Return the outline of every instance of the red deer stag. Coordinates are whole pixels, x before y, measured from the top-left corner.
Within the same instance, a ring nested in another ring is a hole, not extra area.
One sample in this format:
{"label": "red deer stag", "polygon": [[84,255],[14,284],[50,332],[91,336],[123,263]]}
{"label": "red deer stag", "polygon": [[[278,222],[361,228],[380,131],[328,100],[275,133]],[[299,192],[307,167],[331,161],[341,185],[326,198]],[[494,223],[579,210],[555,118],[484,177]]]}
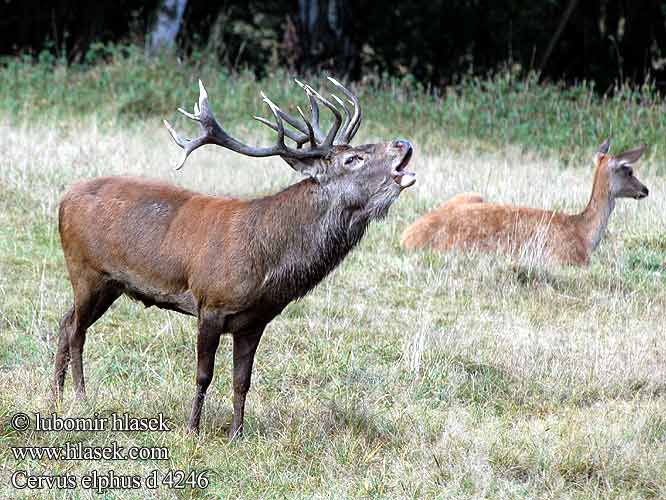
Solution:
{"label": "red deer stag", "polygon": [[645,146],[615,156],[609,155],[610,141],[605,141],[600,147],[595,157],[596,167],[591,197],[586,207],[581,213],[573,215],[545,210],[487,203],[477,194],[467,193],[456,196],[433,211],[423,216],[406,229],[402,235],[401,244],[406,249],[430,248],[441,251],[457,248],[474,248],[487,251],[501,250],[515,253],[531,243],[541,246],[545,254],[565,264],[586,265],[592,252],[598,246],[605,230],[616,199],[626,197],[641,199],[648,195],[648,190],[633,174],[632,166],[644,152]]}
{"label": "red deer stag", "polygon": [[[277,143],[270,147],[252,147],[230,136],[214,118],[202,83],[194,113],[178,110],[199,124],[203,133],[193,140],[183,139],[164,121],[173,139],[184,151],[180,169],[191,152],[204,145],[214,144],[250,157],[278,156],[307,178],[274,195],[248,201],[200,194],[163,183],[136,177],[102,177],[78,183],[65,194],[59,208],[59,231],[74,295],[74,304],[61,321],[52,392],[56,402],[61,401],[67,367],[70,361],[76,396],[85,397],[82,355],[87,331],[123,293],[149,306],[176,311],[198,317],[196,390],[188,426],[191,431],[198,432],[205,395],[213,377],[215,356],[222,333],[233,335],[233,418],[229,433],[232,438],[242,433],[246,395],[249,389],[255,352],[266,325],[291,302],[306,295],[359,243],[370,221],[383,218],[402,190],[415,182],[415,174],[405,170],[414,150],[409,142],[402,140],[354,147],[349,144],[359,128],[362,116],[358,98],[334,79],[329,79],[353,106],[352,110],[336,95],[332,96],[345,113],[309,86],[298,82],[309,98],[311,114],[309,121],[298,107],[302,121],[280,109],[262,94],[276,122],[254,117],[277,132]],[[327,134],[320,130],[318,100],[333,113],[334,121]],[[285,136],[296,143],[296,148],[285,145]],[[285,130],[284,121],[294,128]]]}

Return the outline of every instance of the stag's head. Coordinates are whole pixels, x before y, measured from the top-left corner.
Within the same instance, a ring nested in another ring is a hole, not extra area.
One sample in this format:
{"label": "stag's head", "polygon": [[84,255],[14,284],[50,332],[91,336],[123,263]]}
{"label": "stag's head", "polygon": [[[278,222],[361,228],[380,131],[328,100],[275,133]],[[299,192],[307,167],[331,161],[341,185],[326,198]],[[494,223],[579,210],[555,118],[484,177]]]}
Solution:
{"label": "stag's head", "polygon": [[[307,84],[295,81],[305,92],[309,100],[310,114],[308,119],[298,105],[299,118],[282,110],[262,93],[262,97],[273,115],[275,122],[259,117],[253,117],[277,132],[277,143],[269,147],[256,147],[250,146],[230,136],[215,119],[210,109],[207,93],[201,81],[199,101],[194,106],[194,112],[190,113],[179,108],[181,113],[200,124],[203,134],[191,140],[181,138],[165,120],[165,125],[176,143],[185,151],[177,168],[181,168],[189,154],[197,148],[206,144],[215,144],[247,156],[258,157],[279,156],[295,170],[315,180],[332,196],[345,205],[366,211],[370,217],[382,217],[403,189],[413,185],[416,179],[415,173],[405,170],[413,153],[412,145],[407,140],[395,140],[390,142],[352,146],[351,141],[360,127],[362,116],[360,102],[356,96],[333,78],[328,79],[340,92],[351,108],[337,95],[331,95],[337,106]],[[333,124],[326,133],[320,129],[318,101],[333,113]],[[285,137],[294,142],[296,147],[286,146]],[[294,129],[286,129],[285,122]]]}
{"label": "stag's head", "polygon": [[646,149],[645,144],[639,147],[614,156],[609,153],[610,149],[610,143],[607,139],[599,148],[595,157],[595,162],[597,166],[597,175],[607,179],[611,198],[628,198],[641,199],[647,197],[649,192],[648,188],[634,175],[633,165],[637,162]]}

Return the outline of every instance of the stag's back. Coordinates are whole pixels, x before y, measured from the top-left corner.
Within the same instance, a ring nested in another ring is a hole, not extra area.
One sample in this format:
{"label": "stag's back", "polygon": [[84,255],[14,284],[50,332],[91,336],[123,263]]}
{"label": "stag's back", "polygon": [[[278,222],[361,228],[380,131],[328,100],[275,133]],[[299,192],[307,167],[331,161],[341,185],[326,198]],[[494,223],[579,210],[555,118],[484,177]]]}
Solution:
{"label": "stag's back", "polygon": [[[204,196],[165,183],[133,177],[103,177],[82,182],[71,188],[61,200],[59,215],[59,229],[64,253],[71,279],[78,280],[80,273],[86,273],[85,279],[89,280],[91,274],[116,282],[142,296],[155,295],[154,300],[158,300],[157,291],[163,295],[178,294],[188,287],[188,280],[195,269],[201,252],[206,250],[206,237],[210,232],[209,226],[225,214],[233,214],[239,201]],[[225,219],[233,222],[233,215]],[[225,229],[218,227],[218,235]],[[218,216],[208,217],[214,211]]]}
{"label": "stag's back", "polygon": [[163,266],[162,262],[155,261],[154,257],[163,247],[165,243],[178,254],[182,253],[175,241],[169,238],[169,232],[173,230],[183,206],[192,200],[193,193],[157,182],[144,180],[140,182],[130,177],[102,177],[76,184],[65,195],[60,203],[59,228],[65,255],[78,254],[101,270],[112,270],[121,260],[124,265],[144,267],[150,264]]}

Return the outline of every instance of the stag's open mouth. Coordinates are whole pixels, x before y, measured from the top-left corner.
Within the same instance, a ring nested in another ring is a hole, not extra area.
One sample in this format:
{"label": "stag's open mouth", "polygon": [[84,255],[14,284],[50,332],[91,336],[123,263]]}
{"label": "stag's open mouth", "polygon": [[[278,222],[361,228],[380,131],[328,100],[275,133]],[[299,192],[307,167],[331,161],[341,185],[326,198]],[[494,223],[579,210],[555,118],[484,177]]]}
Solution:
{"label": "stag's open mouth", "polygon": [[416,173],[404,169],[406,168],[413,154],[413,148],[409,146],[409,148],[398,165],[393,168],[391,174],[395,182],[403,189],[412,186],[416,181]]}

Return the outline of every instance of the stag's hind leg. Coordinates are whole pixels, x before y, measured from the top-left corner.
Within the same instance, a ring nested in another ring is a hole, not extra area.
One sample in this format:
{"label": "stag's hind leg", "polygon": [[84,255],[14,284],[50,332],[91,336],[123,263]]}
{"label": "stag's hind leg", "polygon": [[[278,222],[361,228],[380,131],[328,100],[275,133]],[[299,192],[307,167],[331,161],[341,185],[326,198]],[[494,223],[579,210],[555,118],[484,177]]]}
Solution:
{"label": "stag's hind leg", "polygon": [[108,309],[113,303],[123,292],[110,285],[92,291],[80,302],[76,304],[75,321],[75,327],[70,331],[69,346],[71,359],[72,371],[76,397],[79,399],[85,398],[85,386],[82,359],[83,350],[87,329],[95,323]]}
{"label": "stag's hind leg", "polygon": [[85,398],[85,386],[82,359],[83,348],[87,329],[100,318],[123,292],[112,284],[103,280],[101,276],[95,276],[85,281],[77,280],[74,286],[75,304],[68,312],[61,322],[59,343],[55,361],[53,388],[53,395],[56,402],[62,398],[67,365],[71,363],[76,396],[80,399]]}
{"label": "stag's hind leg", "polygon": [[190,432],[198,433],[206,392],[213,378],[214,372],[215,357],[224,325],[224,317],[215,312],[207,311],[200,311],[198,321],[197,352],[197,361],[196,390],[188,425]]}
{"label": "stag's hind leg", "polygon": [[52,388],[52,395],[54,403],[62,400],[65,379],[67,367],[70,361],[69,340],[69,330],[73,327],[74,311],[74,307],[71,307],[60,322],[58,347],[55,358],[54,371],[54,376]]}

